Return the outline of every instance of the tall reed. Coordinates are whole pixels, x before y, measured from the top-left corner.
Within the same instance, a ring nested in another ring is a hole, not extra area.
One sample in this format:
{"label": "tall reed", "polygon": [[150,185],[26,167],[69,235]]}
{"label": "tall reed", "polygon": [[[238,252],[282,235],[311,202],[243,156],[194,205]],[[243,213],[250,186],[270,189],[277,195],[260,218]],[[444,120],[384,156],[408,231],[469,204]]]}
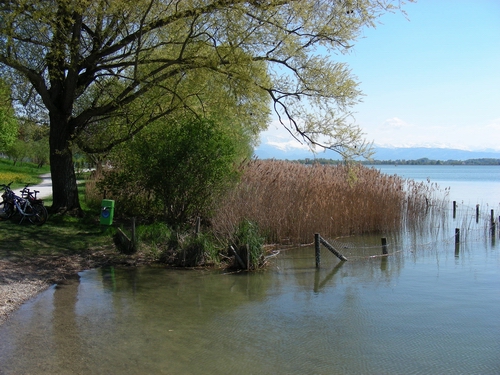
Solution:
{"label": "tall reed", "polygon": [[240,183],[221,203],[212,219],[213,231],[225,235],[235,232],[235,226],[243,220],[249,220],[256,223],[265,232],[267,243],[310,243],[314,233],[318,232],[325,236],[337,236],[398,230],[408,220],[418,220],[435,200],[432,194],[434,188],[427,185],[411,184],[408,189],[407,181],[395,175],[391,176],[383,174],[378,170],[357,165],[345,166],[304,165],[287,161],[265,160],[256,160],[249,163],[246,167]]}

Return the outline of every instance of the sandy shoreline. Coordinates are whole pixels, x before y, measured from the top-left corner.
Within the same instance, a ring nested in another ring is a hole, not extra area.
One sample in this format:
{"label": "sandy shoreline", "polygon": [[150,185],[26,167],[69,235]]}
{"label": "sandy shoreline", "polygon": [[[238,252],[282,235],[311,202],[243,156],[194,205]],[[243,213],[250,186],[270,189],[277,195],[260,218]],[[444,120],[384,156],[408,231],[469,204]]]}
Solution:
{"label": "sandy shoreline", "polygon": [[[46,289],[51,285],[61,281],[71,275],[76,275],[80,268],[78,259],[72,259],[68,257],[61,259],[63,257],[41,258],[37,257],[18,261],[0,260],[0,324],[6,321],[12,312],[16,310],[24,303]],[[66,259],[67,264],[63,265]]]}
{"label": "sandy shoreline", "polygon": [[[90,249],[81,254],[73,255],[59,255],[12,257],[0,257],[0,326],[4,323],[21,305],[52,285],[62,283],[68,279],[77,277],[79,272],[105,266],[137,266],[151,263],[151,259],[147,258],[140,253],[128,256],[118,253],[110,240],[110,246]],[[43,182],[30,188],[39,190],[38,197],[43,198],[52,195],[51,175],[50,173],[39,176]]]}
{"label": "sandy shoreline", "polygon": [[78,272],[85,270],[106,266],[128,267],[147,264],[151,262],[139,254],[125,258],[120,254],[108,251],[94,252],[85,256],[80,255],[64,256],[47,256],[31,257],[13,261],[0,259],[0,325],[7,321],[10,315],[18,309],[21,305],[53,285],[78,276]]}

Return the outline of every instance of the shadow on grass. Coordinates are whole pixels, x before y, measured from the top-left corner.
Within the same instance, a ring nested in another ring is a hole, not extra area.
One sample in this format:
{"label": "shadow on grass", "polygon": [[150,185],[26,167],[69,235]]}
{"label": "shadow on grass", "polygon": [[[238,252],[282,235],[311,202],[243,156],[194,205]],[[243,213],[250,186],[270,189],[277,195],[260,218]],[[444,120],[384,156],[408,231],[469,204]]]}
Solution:
{"label": "shadow on grass", "polygon": [[73,255],[77,254],[82,255],[99,250],[105,250],[114,251],[112,236],[114,228],[102,227],[96,220],[75,218],[64,216],[51,216],[43,226],[36,226],[27,221],[19,224],[19,218],[14,218],[10,220],[0,220],[0,235],[2,239],[0,243],[0,258],[12,260],[35,256]]}

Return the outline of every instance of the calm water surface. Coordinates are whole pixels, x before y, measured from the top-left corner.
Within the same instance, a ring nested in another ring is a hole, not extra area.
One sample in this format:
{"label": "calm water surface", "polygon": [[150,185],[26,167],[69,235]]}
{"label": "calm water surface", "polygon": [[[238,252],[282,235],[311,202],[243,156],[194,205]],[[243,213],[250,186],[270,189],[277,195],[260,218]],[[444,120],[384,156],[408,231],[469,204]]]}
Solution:
{"label": "calm water surface", "polygon": [[[341,239],[345,245],[335,243],[350,260],[343,263],[323,249],[320,269],[315,268],[314,250],[309,247],[283,251],[273,260],[267,270],[256,273],[225,274],[212,271],[175,270],[158,267],[146,267],[134,269],[100,269],[80,273],[80,280],[51,288],[23,306],[9,321],[0,327],[0,374],[459,374],[500,374],[500,239],[497,231],[493,237],[482,219],[477,223],[465,213],[454,219],[433,220],[418,230],[388,237],[390,257],[380,257],[380,236]],[[454,228],[465,224],[469,231],[457,249],[453,240]]]}
{"label": "calm water surface", "polygon": [[490,166],[480,166],[458,165],[454,166],[446,165],[423,166],[389,165],[378,165],[373,167],[380,170],[384,173],[392,175],[396,174],[404,178],[409,178],[418,181],[428,181],[438,184],[441,189],[449,188],[449,194],[450,200],[472,205],[480,204],[483,205],[498,206],[500,203],[500,165]]}

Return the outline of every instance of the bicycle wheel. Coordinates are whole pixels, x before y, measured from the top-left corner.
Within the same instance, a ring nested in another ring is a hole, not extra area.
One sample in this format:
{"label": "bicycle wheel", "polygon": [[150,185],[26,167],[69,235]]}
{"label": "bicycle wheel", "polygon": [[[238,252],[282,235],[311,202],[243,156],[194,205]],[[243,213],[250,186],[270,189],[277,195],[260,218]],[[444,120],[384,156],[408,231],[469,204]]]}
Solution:
{"label": "bicycle wheel", "polygon": [[0,202],[0,218],[3,219],[8,219],[12,217],[13,216],[15,212],[14,205],[10,202],[3,200],[5,201]]}
{"label": "bicycle wheel", "polygon": [[45,207],[41,204],[35,204],[30,207],[32,211],[28,217],[30,222],[36,225],[42,225],[46,222],[48,217],[48,213]]}

